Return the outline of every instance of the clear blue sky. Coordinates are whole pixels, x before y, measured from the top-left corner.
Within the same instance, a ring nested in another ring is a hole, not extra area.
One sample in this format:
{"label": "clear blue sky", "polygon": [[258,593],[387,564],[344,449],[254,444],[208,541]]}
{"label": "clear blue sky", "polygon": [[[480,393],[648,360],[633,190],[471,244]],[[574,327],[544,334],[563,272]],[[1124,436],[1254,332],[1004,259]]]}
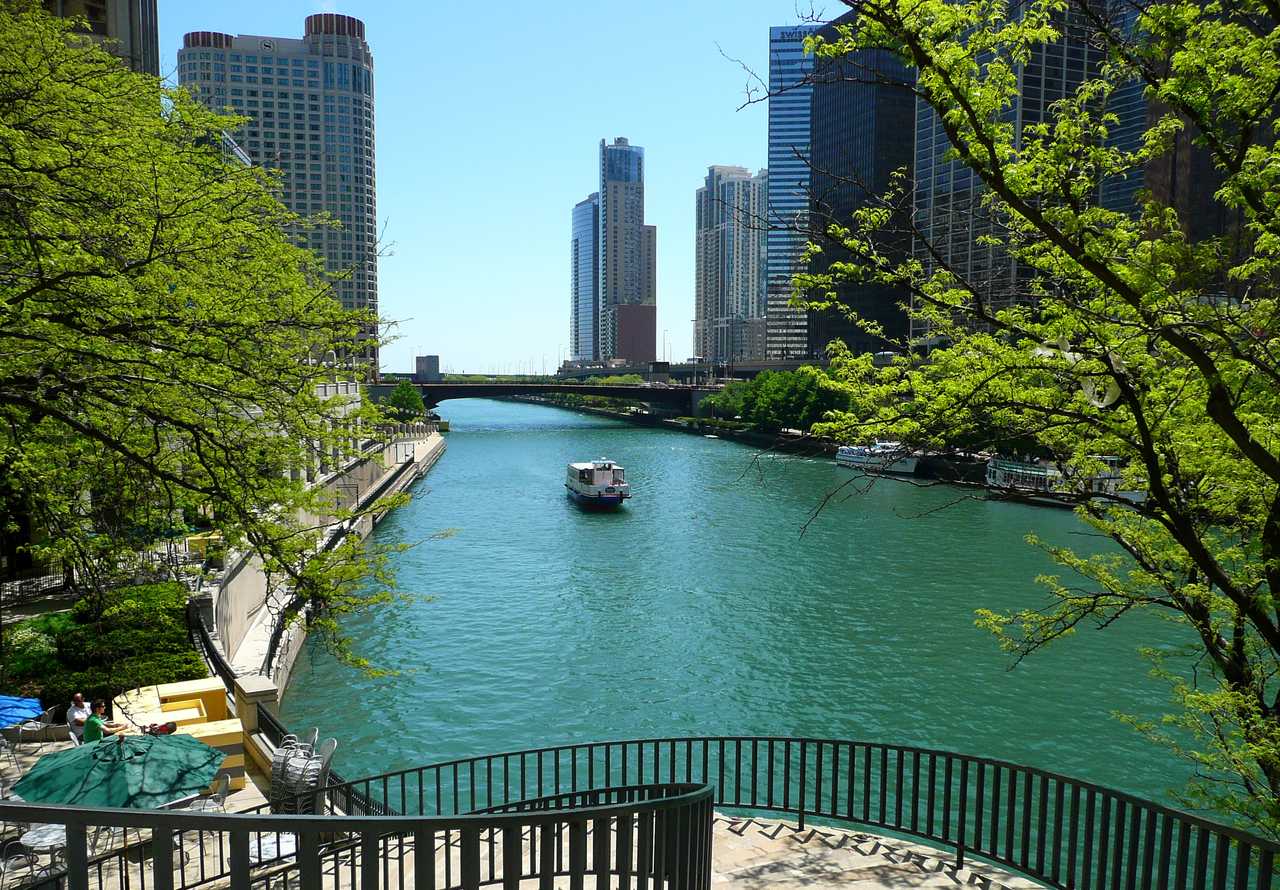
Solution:
{"label": "clear blue sky", "polygon": [[[795,23],[812,11],[789,0],[648,0],[638,3],[502,1],[476,6],[414,0],[160,0],[162,73],[172,75],[182,34],[192,29],[301,38],[305,15],[319,11],[341,12],[363,19],[376,64],[377,213],[390,254],[380,261],[380,312],[400,323],[382,357],[383,370],[408,371],[414,354],[439,353],[443,366],[459,372],[553,368],[568,344],[569,215],[574,204],[596,189],[598,141],[623,135],[647,150],[646,216],[658,229],[658,342],[667,330],[672,360],[689,356],[693,312],[694,194],[710,164],[765,165],[767,116],[763,104],[740,110],[749,76],[730,56],[767,77],[768,27]],[[832,0],[816,11],[838,15],[844,5]]]}

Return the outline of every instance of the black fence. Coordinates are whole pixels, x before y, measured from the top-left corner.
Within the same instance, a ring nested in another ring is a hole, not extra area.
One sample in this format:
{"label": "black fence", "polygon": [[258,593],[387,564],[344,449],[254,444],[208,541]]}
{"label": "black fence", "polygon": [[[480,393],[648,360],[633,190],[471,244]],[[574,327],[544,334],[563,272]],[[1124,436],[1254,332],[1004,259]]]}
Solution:
{"label": "black fence", "polygon": [[[197,815],[178,811],[83,809],[0,802],[0,820],[65,825],[64,863],[41,877],[38,886],[70,890],[182,890],[208,885],[241,890],[313,890],[347,888],[463,890],[496,885],[512,890],[531,880],[549,890],[560,878],[579,889],[589,877],[599,887],[668,888],[672,890],[710,890],[713,791],[707,786],[654,785],[589,790],[537,800],[513,802],[492,811],[451,817],[270,816],[262,813]],[[104,832],[136,840],[130,846],[103,856],[91,856],[92,839]]]}
{"label": "black fence", "polygon": [[1040,770],[1000,761],[935,750],[852,741],[771,737],[701,737],[639,740],[553,747],[459,760],[364,779],[331,789],[329,794],[358,793],[409,814],[431,815],[492,810],[512,800],[543,800],[578,789],[646,785],[708,785],[715,789],[714,806],[730,811],[793,816],[801,829],[811,820],[883,830],[954,849],[958,867],[970,856],[1003,865],[1052,887],[1179,890],[1270,890],[1278,845],[1248,833],[1119,792]]}
{"label": "black fence", "polygon": [[193,600],[188,600],[186,608],[186,617],[193,644],[203,655],[206,661],[222,681],[229,693],[233,693],[236,674],[233,668],[226,660],[219,647],[214,644],[210,633],[200,613],[198,604]]}

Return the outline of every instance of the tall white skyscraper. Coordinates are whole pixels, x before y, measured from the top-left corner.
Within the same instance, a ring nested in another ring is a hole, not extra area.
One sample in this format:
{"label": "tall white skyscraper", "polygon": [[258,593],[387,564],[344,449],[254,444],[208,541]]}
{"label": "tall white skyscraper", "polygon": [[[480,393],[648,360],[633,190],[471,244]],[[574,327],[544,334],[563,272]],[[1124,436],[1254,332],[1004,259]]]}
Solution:
{"label": "tall white skyscraper", "polygon": [[235,137],[256,164],[283,172],[283,202],[293,211],[304,216],[326,211],[342,224],[340,228],[321,228],[308,234],[308,245],[323,255],[327,269],[338,276],[334,289],[345,308],[377,310],[377,247],[373,61],[362,21],[345,15],[324,13],[307,16],[302,39],[201,31],[186,33],[178,57],[179,82],[216,111],[229,109],[252,119]]}
{"label": "tall white skyscraper", "polygon": [[812,85],[806,80],[812,69],[813,57],[803,52],[803,40],[818,29],[813,25],[770,28],[768,127],[768,241],[767,354],[770,359],[804,358],[808,353],[808,314],[789,307],[793,277],[799,267],[800,258],[806,244],[811,184],[809,159]]}
{"label": "tall white skyscraper", "polygon": [[710,166],[704,186],[696,192],[695,290],[694,354],[714,363],[763,359],[767,269],[767,170],[753,176],[747,168],[731,166]]}

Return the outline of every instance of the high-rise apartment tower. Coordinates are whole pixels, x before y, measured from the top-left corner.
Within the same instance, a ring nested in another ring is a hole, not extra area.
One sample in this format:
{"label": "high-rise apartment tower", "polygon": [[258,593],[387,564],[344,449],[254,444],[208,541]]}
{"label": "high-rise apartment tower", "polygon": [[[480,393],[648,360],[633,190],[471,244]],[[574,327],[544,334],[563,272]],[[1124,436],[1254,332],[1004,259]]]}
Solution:
{"label": "high-rise apartment tower", "polygon": [[178,54],[178,80],[208,106],[220,110],[229,108],[252,119],[235,137],[256,164],[282,171],[283,201],[290,210],[304,216],[326,211],[341,224],[340,228],[323,227],[306,234],[307,243],[324,257],[327,270],[338,276],[334,290],[345,308],[377,310],[377,228],[376,223],[373,61],[362,21],[345,15],[324,13],[307,16],[302,39],[200,31],[187,33]]}
{"label": "high-rise apartment tower", "polygon": [[754,176],[745,167],[710,166],[704,186],[696,191],[695,293],[694,354],[714,363],[764,359],[757,337],[752,337],[753,329],[764,323],[767,288],[767,228],[765,224],[768,174],[765,170]]}
{"label": "high-rise apartment tower", "polygon": [[599,286],[596,304],[599,308],[597,350],[600,360],[619,358],[635,363],[651,362],[656,359],[656,227],[644,223],[644,149],[618,137],[611,145],[601,140],[599,162]]}
{"label": "high-rise apartment tower", "polygon": [[798,270],[807,239],[811,179],[809,161],[811,96],[812,88],[808,81],[814,59],[803,51],[803,40],[815,31],[817,26],[771,27],[769,37],[768,164],[768,212],[767,352],[770,359],[807,358],[809,346],[806,313],[789,307],[793,276]]}
{"label": "high-rise apartment tower", "polygon": [[103,40],[110,51],[125,60],[134,71],[159,76],[159,63],[157,0],[44,0],[44,7],[52,14],[66,17],[77,16],[84,19],[90,34]]}

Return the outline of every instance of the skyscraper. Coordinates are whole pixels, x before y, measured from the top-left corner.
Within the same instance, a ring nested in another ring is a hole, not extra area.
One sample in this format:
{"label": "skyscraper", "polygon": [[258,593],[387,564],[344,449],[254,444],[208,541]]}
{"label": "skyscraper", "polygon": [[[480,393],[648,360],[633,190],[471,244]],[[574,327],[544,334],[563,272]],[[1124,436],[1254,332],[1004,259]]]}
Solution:
{"label": "skyscraper", "polygon": [[[822,248],[813,265],[814,272],[826,271],[832,263],[851,259],[844,246],[824,235],[828,224],[848,225],[855,211],[889,192],[894,171],[903,170],[911,177],[912,137],[915,108],[912,72],[891,54],[883,50],[861,49],[835,60],[818,62],[812,75],[811,136],[812,193],[809,216],[816,241]],[[904,339],[908,332],[907,314],[900,306],[909,299],[905,290],[864,283],[842,283],[834,289],[840,302],[866,319],[880,324],[887,339]],[[833,309],[811,313],[808,321],[809,355],[822,356],[831,340],[842,339],[855,353],[884,351],[888,344],[855,325],[844,313]],[[905,209],[891,221],[883,237],[897,262],[909,257],[911,244]],[[824,27],[819,33],[830,42],[839,39],[837,26],[856,23],[857,13],[851,12]]]}
{"label": "skyscraper", "polygon": [[713,363],[764,359],[764,355],[752,341],[751,328],[764,322],[767,288],[767,230],[765,224],[768,172],[762,171],[754,177],[747,168],[731,166],[710,166],[704,185],[696,191],[695,292],[694,353]]}
{"label": "skyscraper", "polygon": [[625,138],[616,138],[611,145],[601,139],[599,166],[599,310],[597,350],[600,359],[620,358],[635,363],[654,361],[656,357],[656,227],[644,224],[644,149],[633,145]]}
{"label": "skyscraper", "polygon": [[[935,111],[920,98],[915,109],[915,216],[919,231],[912,244],[915,257],[930,271],[937,266],[933,251],[959,277],[981,288],[981,295],[991,310],[999,310],[1017,301],[1028,299],[1027,273],[1000,243],[1001,225],[982,204],[981,197],[985,187],[977,175],[960,161],[946,159],[950,144]],[[1096,74],[1106,55],[1099,41],[1091,40],[1091,29],[1083,14],[1075,8],[1055,14],[1054,24],[1062,36],[1056,41],[1033,47],[1027,63],[1017,65],[1018,95],[1005,117],[1013,126],[1018,146],[1025,126],[1045,120],[1052,103],[1073,92],[1086,78]],[[914,340],[927,341],[931,334],[926,324],[912,319],[911,335]]]}
{"label": "skyscraper", "polygon": [[600,270],[599,257],[599,193],[593,193],[573,207],[572,216],[571,259],[571,309],[570,354],[573,361],[595,361],[600,358],[598,340],[598,299]]}
{"label": "skyscraper", "polygon": [[807,80],[812,68],[812,56],[804,54],[803,40],[817,29],[814,25],[770,28],[768,127],[768,212],[767,354],[770,359],[806,358],[809,346],[806,313],[789,307],[793,277],[798,269],[807,238],[810,183],[809,163],[811,87]]}
{"label": "skyscraper", "polygon": [[307,243],[324,257],[327,270],[338,276],[334,290],[345,308],[377,310],[377,232],[375,203],[373,62],[362,21],[348,16],[324,13],[306,17],[303,39],[229,34],[204,31],[186,33],[178,57],[179,81],[207,105],[218,110],[229,108],[252,119],[236,138],[256,164],[282,171],[283,203],[302,216],[327,211],[342,227],[322,228],[307,234]]}
{"label": "skyscraper", "polygon": [[78,16],[84,19],[90,34],[105,41],[110,51],[124,59],[134,71],[159,76],[159,64],[157,0],[44,0],[44,7],[52,14],[62,16]]}

